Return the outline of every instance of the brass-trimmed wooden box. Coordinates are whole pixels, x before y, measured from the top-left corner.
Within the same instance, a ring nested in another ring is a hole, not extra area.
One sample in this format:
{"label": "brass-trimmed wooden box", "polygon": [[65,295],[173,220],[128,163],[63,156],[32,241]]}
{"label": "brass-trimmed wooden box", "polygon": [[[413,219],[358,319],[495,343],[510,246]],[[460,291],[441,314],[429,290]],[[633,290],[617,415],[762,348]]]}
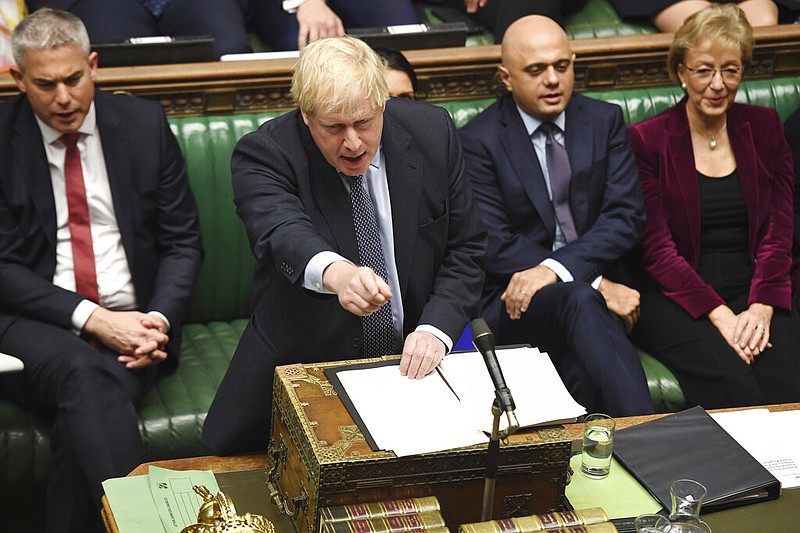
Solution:
{"label": "brass-trimmed wooden box", "polygon": [[[398,458],[392,452],[372,451],[323,372],[325,368],[369,361],[363,360],[277,367],[275,376],[271,434],[269,448],[271,470],[269,488],[274,501],[285,507],[299,533],[316,533],[318,526],[318,509],[323,506],[433,495],[439,499],[445,520],[451,531],[456,531],[459,524],[480,521],[484,484],[486,446],[475,446],[427,454]],[[501,444],[492,518],[518,516],[564,510],[571,444],[562,425],[518,432]]]}

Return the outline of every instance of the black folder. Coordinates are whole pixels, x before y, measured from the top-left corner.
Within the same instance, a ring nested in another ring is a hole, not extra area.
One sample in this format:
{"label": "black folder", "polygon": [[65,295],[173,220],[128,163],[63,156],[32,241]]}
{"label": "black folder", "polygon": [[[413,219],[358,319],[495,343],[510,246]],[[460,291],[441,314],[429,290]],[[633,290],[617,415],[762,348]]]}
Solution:
{"label": "black folder", "polygon": [[781,487],[779,481],[728,433],[701,407],[696,407],[641,424],[617,431],[614,446],[614,455],[668,511],[671,506],[669,488],[672,482],[679,479],[693,479],[703,484],[708,489],[701,511],[713,511],[759,501],[779,498]]}
{"label": "black folder", "polygon": [[360,38],[372,47],[377,47],[398,50],[408,50],[432,48],[461,47],[465,45],[467,34],[467,25],[463,22],[450,22],[438,24],[417,24],[397,26],[358,28],[347,28],[346,32],[350,35]]}
{"label": "black folder", "polygon": [[213,51],[214,39],[209,36],[179,36],[175,37],[162,36],[150,38],[133,38],[124,42],[92,43],[92,51],[98,52],[100,67],[111,67],[149,65],[216,61]]}

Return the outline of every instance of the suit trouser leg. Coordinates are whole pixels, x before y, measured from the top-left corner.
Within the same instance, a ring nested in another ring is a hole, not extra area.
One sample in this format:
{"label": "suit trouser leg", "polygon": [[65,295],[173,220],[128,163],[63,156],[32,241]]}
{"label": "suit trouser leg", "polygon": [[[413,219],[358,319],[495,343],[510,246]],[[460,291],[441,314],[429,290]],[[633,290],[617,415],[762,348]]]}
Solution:
{"label": "suit trouser leg", "polygon": [[[211,35],[214,39],[214,52],[217,57],[224,54],[249,52],[250,48],[245,25],[245,14],[236,0],[173,0],[169,2],[161,16],[155,18],[139,0],[79,0],[69,10],[80,17],[86,26],[92,42],[120,42],[132,37],[143,37],[161,35],[179,36],[200,35]],[[102,66],[103,62],[102,55],[99,60]]]}
{"label": "suit trouser leg", "polygon": [[267,447],[271,428],[272,396],[275,367],[279,364],[276,356],[266,346],[256,331],[251,318],[251,322],[245,329],[229,366],[210,407],[203,428],[203,437],[206,444],[214,453],[222,455],[242,452],[263,451]]}
{"label": "suit trouser leg", "polygon": [[654,408],[642,367],[635,349],[627,337],[622,321],[609,311],[601,294],[585,282],[556,283],[541,289],[532,299],[528,310],[520,320],[511,320],[502,313],[499,339],[504,343],[530,343],[549,353],[557,370],[575,399],[590,411],[601,411],[616,417],[652,413]]}
{"label": "suit trouser leg", "polygon": [[54,460],[48,476],[47,513],[48,532],[91,531],[100,526],[99,511],[103,480],[111,477],[124,476],[143,461],[144,455],[135,406],[152,381],[153,368],[132,372],[116,361],[117,355],[108,350],[97,351],[77,336],[61,328],[27,319],[17,319],[0,339],[0,350],[13,353],[26,364],[23,373],[0,376],[0,394],[28,410],[55,418],[51,440]]}
{"label": "suit trouser leg", "polygon": [[393,25],[414,24],[418,22],[418,18],[411,0],[379,0],[376,6],[376,0],[328,0],[331,7],[342,20],[345,28],[358,27],[376,27]]}
{"label": "suit trouser leg", "polygon": [[[375,0],[349,0],[345,2],[331,0],[328,5],[340,17],[346,30],[350,28],[410,24],[418,22],[415,10],[410,0],[388,0],[376,4]],[[252,20],[260,37],[275,50],[296,50],[299,28],[296,15],[287,13],[282,8],[281,2],[272,0],[268,1],[263,0],[252,4]]]}
{"label": "suit trouser leg", "polygon": [[[92,43],[115,42],[123,41],[131,37],[140,37],[153,36],[157,34],[157,21],[139,0],[129,0],[115,1],[112,8],[107,0],[78,0],[68,10],[80,18],[88,31]],[[101,66],[103,60],[101,56],[100,61]]]}
{"label": "suit trouser leg", "polygon": [[247,53],[252,51],[250,46],[246,28],[245,14],[237,0],[171,0],[167,5],[164,12],[158,21],[158,32],[165,35],[211,35],[214,39],[214,53],[217,58],[225,54]]}
{"label": "suit trouser leg", "polygon": [[[774,346],[757,357],[753,365],[745,364],[706,317],[695,319],[660,291],[642,291],[641,300],[642,315],[633,333],[638,345],[662,362],[673,372],[680,383],[689,406],[698,405],[708,409],[792,402],[800,400],[800,361],[797,356],[800,349],[800,316],[795,309],[790,313],[776,309],[771,325],[770,340]],[[727,303],[736,314],[748,307],[749,290],[745,290],[739,297]]]}

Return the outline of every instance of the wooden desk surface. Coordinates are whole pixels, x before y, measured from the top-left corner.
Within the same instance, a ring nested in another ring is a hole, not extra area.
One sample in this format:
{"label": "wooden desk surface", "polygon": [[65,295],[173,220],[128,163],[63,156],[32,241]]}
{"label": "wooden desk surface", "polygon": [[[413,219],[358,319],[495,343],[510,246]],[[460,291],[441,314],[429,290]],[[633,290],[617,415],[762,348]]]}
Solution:
{"label": "wooden desk surface", "polygon": [[[262,493],[254,494],[252,490],[253,482],[262,478],[266,482],[267,458],[266,453],[229,456],[209,456],[159,461],[142,464],[131,472],[130,476],[147,474],[150,465],[175,470],[211,470],[217,475],[220,488],[235,502],[238,513],[251,512],[262,514],[275,524],[277,531],[293,532],[293,527],[288,517],[279,513],[277,508],[269,502],[266,487]],[[800,494],[800,490],[792,490],[774,502],[766,502],[720,512],[708,515],[724,523],[741,521],[741,517],[752,513],[752,508],[759,507],[773,509],[783,500],[792,499],[798,515],[798,524],[800,521]],[[120,533],[108,501],[104,495],[102,502],[102,515],[108,533]],[[617,428],[620,429],[662,417],[667,414],[617,418]],[[579,451],[581,446],[582,432],[582,424],[569,424],[564,427],[573,443],[573,451]],[[772,411],[800,410],[800,402],[776,405],[747,407],[743,409],[761,408],[765,407]],[[732,411],[741,409],[726,409],[711,411],[716,412]],[[729,532],[728,528],[719,530],[725,533]],[[725,521],[723,515],[732,520]],[[786,514],[776,509],[781,515]],[[761,529],[766,532],[771,530]]]}

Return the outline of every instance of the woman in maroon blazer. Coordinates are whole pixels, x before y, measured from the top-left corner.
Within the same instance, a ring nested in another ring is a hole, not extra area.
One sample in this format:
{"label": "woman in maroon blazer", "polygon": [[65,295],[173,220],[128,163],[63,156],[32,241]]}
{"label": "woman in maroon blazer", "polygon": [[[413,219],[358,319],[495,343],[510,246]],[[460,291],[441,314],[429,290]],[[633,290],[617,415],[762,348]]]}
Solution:
{"label": "woman in maroon blazer", "polygon": [[791,153],[784,139],[780,120],[775,110],[733,103],[743,72],[751,61],[753,42],[751,26],[736,5],[714,5],[689,18],[674,37],[667,65],[674,79],[679,80],[687,96],[673,108],[629,128],[630,141],[637,158],[648,220],[641,235],[642,265],[656,289],[642,291],[641,317],[633,335],[637,344],[667,365],[679,380],[689,403],[709,408],[800,401],[800,316],[792,307],[790,271],[793,224],[793,173]]}

